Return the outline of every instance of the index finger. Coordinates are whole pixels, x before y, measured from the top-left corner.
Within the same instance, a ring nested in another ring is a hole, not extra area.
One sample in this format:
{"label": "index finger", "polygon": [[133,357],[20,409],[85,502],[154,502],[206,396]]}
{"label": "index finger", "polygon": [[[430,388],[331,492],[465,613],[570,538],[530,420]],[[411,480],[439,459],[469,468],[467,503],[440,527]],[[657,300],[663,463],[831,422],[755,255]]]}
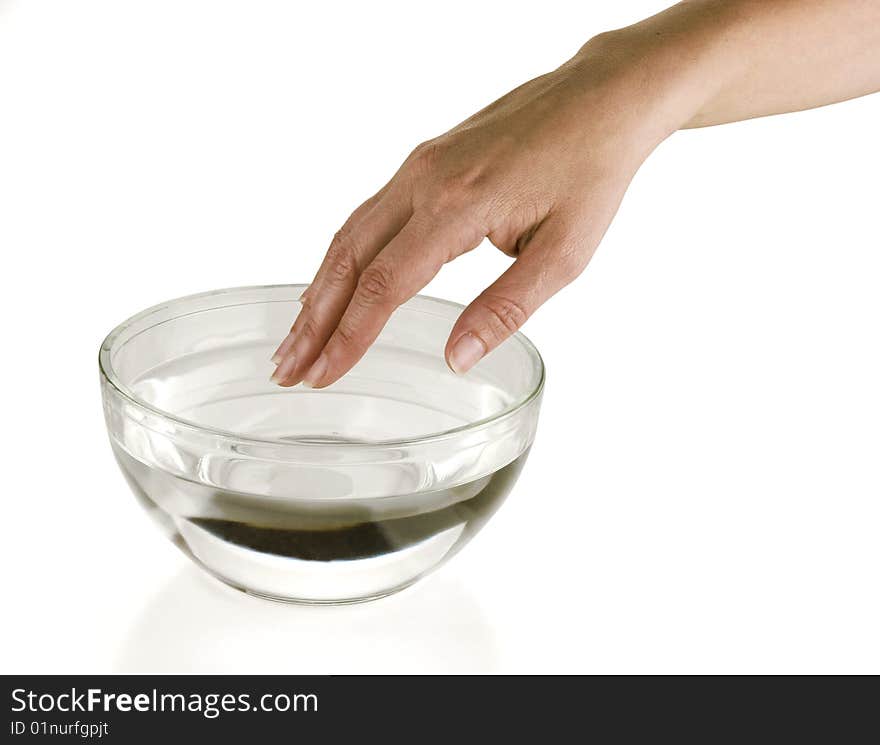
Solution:
{"label": "index finger", "polygon": [[376,339],[394,310],[424,287],[447,261],[477,246],[483,238],[479,231],[466,220],[447,217],[440,222],[416,212],[395,237],[362,272],[352,298],[339,323],[317,360],[305,375],[304,384],[316,388],[326,387],[348,372]]}
{"label": "index finger", "polygon": [[410,218],[402,198],[387,194],[360,214],[356,212],[334,239],[315,280],[309,290],[309,296],[288,335],[276,352],[273,360],[278,366],[272,378],[280,385],[291,386],[298,382],[313,363],[341,318],[355,291],[360,273]]}

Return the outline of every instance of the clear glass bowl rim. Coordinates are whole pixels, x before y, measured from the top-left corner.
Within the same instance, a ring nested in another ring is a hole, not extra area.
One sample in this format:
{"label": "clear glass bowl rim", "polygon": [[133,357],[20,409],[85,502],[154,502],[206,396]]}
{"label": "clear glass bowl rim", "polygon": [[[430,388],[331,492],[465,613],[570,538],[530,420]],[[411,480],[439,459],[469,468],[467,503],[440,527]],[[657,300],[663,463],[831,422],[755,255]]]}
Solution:
{"label": "clear glass bowl rim", "polygon": [[[308,286],[307,284],[275,284],[232,287],[178,297],[150,307],[130,317],[111,330],[100,346],[98,361],[101,379],[132,405],[183,428],[212,436],[220,441],[243,444],[266,445],[283,448],[353,449],[357,450],[382,449],[428,443],[478,431],[515,416],[541,395],[545,382],[546,372],[543,360],[535,345],[521,332],[517,332],[503,343],[507,344],[518,342],[540,369],[538,381],[532,390],[519,400],[491,416],[457,427],[423,436],[371,443],[355,442],[319,442],[255,437],[227,430],[204,426],[190,420],[184,419],[151,404],[134,394],[117,376],[110,358],[110,352],[115,341],[133,324],[153,314],[190,301],[240,293],[287,289],[301,294]],[[419,294],[415,298],[454,309],[459,313],[465,309],[464,305],[436,297]],[[239,305],[258,304],[265,301],[256,300]]]}

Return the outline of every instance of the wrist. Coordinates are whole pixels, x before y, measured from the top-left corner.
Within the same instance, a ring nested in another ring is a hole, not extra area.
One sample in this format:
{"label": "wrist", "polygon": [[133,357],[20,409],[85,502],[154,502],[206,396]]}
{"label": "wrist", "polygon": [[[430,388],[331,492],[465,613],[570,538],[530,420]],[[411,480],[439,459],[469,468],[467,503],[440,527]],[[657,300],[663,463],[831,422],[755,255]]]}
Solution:
{"label": "wrist", "polygon": [[583,67],[601,65],[608,83],[619,89],[638,109],[652,138],[658,143],[679,129],[698,124],[702,113],[744,63],[742,54],[732,52],[738,47],[733,43],[743,26],[743,3],[722,3],[724,11],[711,1],[679,5],[634,25],[600,34],[586,43],[573,58],[572,64]]}

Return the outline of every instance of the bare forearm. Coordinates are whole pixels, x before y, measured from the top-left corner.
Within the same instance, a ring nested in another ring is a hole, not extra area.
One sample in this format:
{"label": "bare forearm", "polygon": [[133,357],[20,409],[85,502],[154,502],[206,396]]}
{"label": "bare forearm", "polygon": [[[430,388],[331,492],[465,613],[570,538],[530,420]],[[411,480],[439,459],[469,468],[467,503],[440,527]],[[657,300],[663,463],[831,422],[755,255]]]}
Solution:
{"label": "bare forearm", "polygon": [[[632,26],[603,35],[600,45],[620,47],[621,53],[640,56],[647,75],[662,81],[671,107],[670,115],[679,127],[699,127],[820,106],[880,91],[880,0],[687,0]],[[587,44],[581,54],[590,52]]]}

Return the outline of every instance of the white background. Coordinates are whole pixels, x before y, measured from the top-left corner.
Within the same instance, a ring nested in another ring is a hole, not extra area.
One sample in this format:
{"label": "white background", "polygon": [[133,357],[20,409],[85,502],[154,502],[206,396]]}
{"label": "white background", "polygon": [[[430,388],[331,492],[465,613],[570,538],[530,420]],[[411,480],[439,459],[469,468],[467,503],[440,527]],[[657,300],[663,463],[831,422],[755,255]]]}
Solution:
{"label": "white background", "polygon": [[[662,3],[471,2],[419,3],[165,2],[7,2],[0,2],[0,250],[3,260],[2,484],[2,672],[880,672],[878,573],[880,566],[880,408],[878,192],[880,95],[811,112],[674,135],[639,172],[603,245],[584,276],[540,311],[525,328],[545,356],[549,375],[540,429],[530,462],[505,507],[461,555],[415,588],[371,605],[332,609],[289,607],[251,599],[205,579],[155,530],[129,493],[106,444],[95,360],[103,334],[128,315],[171,297],[227,286],[309,280],[331,236],[350,211],[387,179],[414,144],[446,129],[508,89],[561,63],[595,32],[628,23],[662,7]],[[466,303],[509,261],[488,244],[445,269],[427,292]]]}

